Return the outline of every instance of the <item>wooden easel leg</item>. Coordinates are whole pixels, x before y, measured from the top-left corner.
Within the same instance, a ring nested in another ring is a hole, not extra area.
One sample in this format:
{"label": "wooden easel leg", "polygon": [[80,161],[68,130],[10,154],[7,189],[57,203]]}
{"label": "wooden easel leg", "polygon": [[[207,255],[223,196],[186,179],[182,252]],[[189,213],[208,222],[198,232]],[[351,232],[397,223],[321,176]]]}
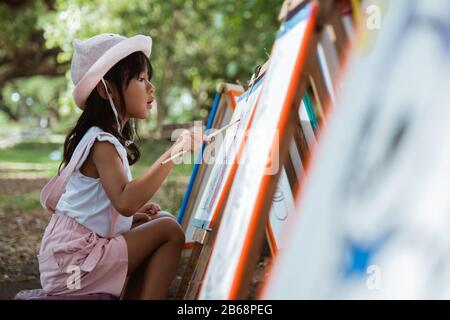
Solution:
{"label": "wooden easel leg", "polygon": [[186,294],[189,283],[192,277],[200,255],[203,246],[204,245],[196,241],[192,249],[191,255],[188,262],[182,278],[178,287],[175,298],[177,300],[185,299],[184,298]]}
{"label": "wooden easel leg", "polygon": [[335,43],[336,49],[339,59],[342,59],[348,39],[346,30],[342,20],[342,16],[339,9],[339,6],[336,6],[332,12],[330,18],[330,23],[334,31],[335,37],[336,35],[336,39]]}
{"label": "wooden easel leg", "polygon": [[310,58],[308,65],[308,69],[307,71],[309,75],[309,79],[311,83],[316,100],[317,100],[322,118],[326,113],[325,109],[330,100],[330,98],[320,66],[318,59],[317,54],[313,54]]}
{"label": "wooden easel leg", "polygon": [[198,261],[188,285],[184,298],[186,300],[194,300],[197,298],[204,274],[205,274],[208,262],[212,252],[213,246],[213,242],[211,238],[216,238],[215,237],[211,237],[211,233],[215,232],[213,228],[213,230],[205,236],[204,244],[202,249],[197,260]]}

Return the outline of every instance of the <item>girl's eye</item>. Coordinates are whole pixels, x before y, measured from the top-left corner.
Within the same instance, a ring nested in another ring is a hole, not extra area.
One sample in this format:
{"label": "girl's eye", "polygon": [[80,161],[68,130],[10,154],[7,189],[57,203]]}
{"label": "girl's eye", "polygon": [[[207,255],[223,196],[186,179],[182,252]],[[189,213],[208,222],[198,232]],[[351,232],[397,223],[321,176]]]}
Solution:
{"label": "girl's eye", "polygon": [[142,84],[143,82],[146,86],[147,82],[150,83],[147,79],[146,81],[146,78],[140,78],[138,79]]}

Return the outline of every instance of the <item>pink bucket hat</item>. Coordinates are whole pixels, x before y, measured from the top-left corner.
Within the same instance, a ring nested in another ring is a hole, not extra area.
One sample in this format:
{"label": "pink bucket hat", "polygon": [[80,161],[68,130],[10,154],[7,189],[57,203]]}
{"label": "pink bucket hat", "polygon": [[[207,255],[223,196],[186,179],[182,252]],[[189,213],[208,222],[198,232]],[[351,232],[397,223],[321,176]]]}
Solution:
{"label": "pink bucket hat", "polygon": [[149,58],[152,46],[152,38],[148,36],[138,35],[129,38],[115,34],[100,34],[83,41],[77,39],[73,41],[74,48],[74,52],[71,65],[71,72],[72,80],[75,86],[73,93],[73,97],[77,106],[82,109],[84,109],[87,98],[95,87],[102,79],[105,74],[118,62],[134,52],[141,51]]}

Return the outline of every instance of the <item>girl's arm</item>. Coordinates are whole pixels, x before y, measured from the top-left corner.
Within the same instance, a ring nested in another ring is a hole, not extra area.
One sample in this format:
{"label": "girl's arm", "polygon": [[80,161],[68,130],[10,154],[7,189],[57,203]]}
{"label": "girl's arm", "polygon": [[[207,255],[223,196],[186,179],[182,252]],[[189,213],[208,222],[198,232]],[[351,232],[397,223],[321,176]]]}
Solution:
{"label": "girl's arm", "polygon": [[172,155],[182,150],[196,150],[202,144],[202,140],[207,140],[203,136],[196,134],[192,134],[192,138],[184,136],[178,141],[168,150],[140,177],[129,182],[124,172],[120,158],[114,146],[108,142],[96,142],[92,149],[92,153],[93,161],[100,177],[101,182],[107,195],[118,212],[125,216],[131,216],[141,208],[155,193],[159,188],[173,167],[173,161],[161,166],[161,162],[167,159]]}

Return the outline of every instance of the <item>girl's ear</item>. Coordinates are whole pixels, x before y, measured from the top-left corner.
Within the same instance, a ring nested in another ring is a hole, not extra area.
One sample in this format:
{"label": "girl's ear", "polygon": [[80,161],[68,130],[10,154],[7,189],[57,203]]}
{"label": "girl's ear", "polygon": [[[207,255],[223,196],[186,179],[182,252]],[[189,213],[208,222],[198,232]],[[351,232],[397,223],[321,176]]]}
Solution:
{"label": "girl's ear", "polygon": [[[97,84],[96,89],[99,94],[103,99],[108,100],[108,99],[105,88],[104,84],[101,81]],[[109,94],[113,97],[113,94],[110,88],[108,83],[105,80],[105,82],[107,85]]]}

